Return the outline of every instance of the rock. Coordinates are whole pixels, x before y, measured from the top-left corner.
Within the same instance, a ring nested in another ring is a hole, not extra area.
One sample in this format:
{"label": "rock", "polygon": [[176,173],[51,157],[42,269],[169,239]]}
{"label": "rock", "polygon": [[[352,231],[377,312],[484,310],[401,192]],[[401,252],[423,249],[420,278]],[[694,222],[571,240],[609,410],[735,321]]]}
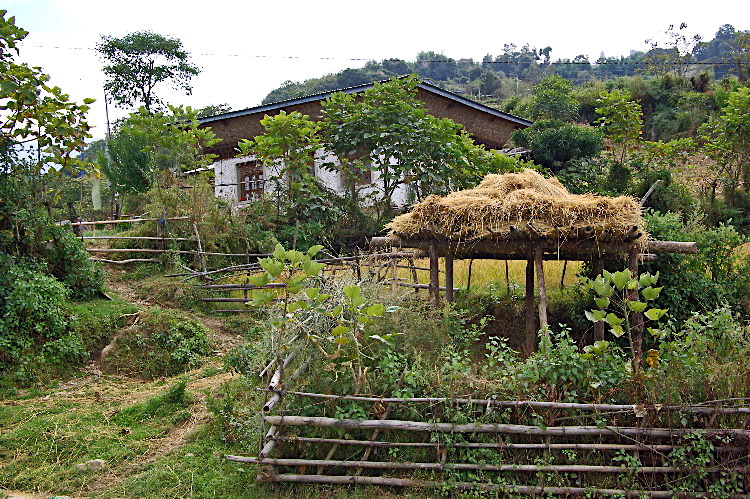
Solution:
{"label": "rock", "polygon": [[192,453],[186,453],[184,457],[190,458],[194,457],[194,454]]}
{"label": "rock", "polygon": [[101,469],[104,466],[105,462],[103,459],[94,459],[84,462],[86,463],[80,463],[75,465],[76,470],[81,471],[93,471]]}

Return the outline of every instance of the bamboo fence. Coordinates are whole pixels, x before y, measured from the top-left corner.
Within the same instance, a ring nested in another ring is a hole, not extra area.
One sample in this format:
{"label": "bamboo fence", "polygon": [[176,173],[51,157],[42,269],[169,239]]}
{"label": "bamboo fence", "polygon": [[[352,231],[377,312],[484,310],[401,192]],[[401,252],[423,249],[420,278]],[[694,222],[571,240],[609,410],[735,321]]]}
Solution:
{"label": "bamboo fence", "polygon": [[[750,481],[750,399],[719,400],[698,404],[667,405],[613,404],[461,397],[385,397],[374,395],[344,395],[300,390],[317,368],[308,352],[293,340],[296,349],[270,364],[260,373],[268,380],[260,390],[268,394],[261,414],[266,428],[256,456],[227,455],[226,460],[258,466],[258,481],[271,482],[435,488],[445,491],[484,491],[511,494],[589,496],[619,495],[626,497],[706,497],[709,486],[731,477],[734,488],[723,497],[747,497]],[[336,409],[355,403],[368,418],[356,419],[336,417]],[[675,456],[694,456],[696,437],[710,445],[699,460],[679,460]],[[581,424],[564,424],[572,419]]]}

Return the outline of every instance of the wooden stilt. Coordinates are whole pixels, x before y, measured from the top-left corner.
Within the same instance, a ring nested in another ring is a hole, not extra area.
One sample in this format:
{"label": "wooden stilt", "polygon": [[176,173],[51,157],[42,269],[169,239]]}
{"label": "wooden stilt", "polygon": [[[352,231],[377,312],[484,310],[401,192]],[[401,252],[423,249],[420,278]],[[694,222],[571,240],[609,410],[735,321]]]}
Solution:
{"label": "wooden stilt", "polygon": [[535,263],[539,296],[538,310],[539,314],[539,326],[541,330],[545,330],[548,326],[547,313],[547,306],[546,287],[545,276],[543,266],[543,250],[539,245],[535,249]]}
{"label": "wooden stilt", "polygon": [[467,294],[470,290],[471,286],[472,268],[474,259],[470,259],[468,268],[467,287],[466,285]]}
{"label": "wooden stilt", "polygon": [[445,298],[448,303],[452,303],[454,300],[454,290],[453,286],[454,278],[454,264],[453,255],[449,250],[445,256]]}
{"label": "wooden stilt", "polygon": [[534,310],[534,261],[530,254],[527,259],[526,266],[525,312],[526,325],[524,349],[526,354],[529,355],[535,351],[536,341],[536,324]]}
{"label": "wooden stilt", "polygon": [[[604,340],[605,330],[605,321],[599,321],[594,324],[594,337],[595,341]],[[592,269],[595,277],[603,273],[603,262],[601,258],[592,258]]]}
{"label": "wooden stilt", "polygon": [[506,290],[507,294],[510,295],[511,290],[510,292],[509,273],[509,263],[507,259],[505,261],[505,270]]}
{"label": "wooden stilt", "polygon": [[[632,331],[633,367],[634,372],[638,371],[640,367],[642,356],[642,346],[644,327],[643,313],[633,312],[631,317]],[[639,251],[632,249],[628,255],[628,267],[633,275],[637,278],[639,270]],[[639,298],[637,289],[628,291],[628,299],[635,301]]]}
{"label": "wooden stilt", "polygon": [[568,264],[568,260],[565,260],[563,266],[562,273],[560,281],[560,289],[564,289],[564,283]]}
{"label": "wooden stilt", "polygon": [[440,303],[439,284],[439,257],[437,249],[437,245],[432,241],[429,246],[430,280],[429,289],[432,308],[436,309],[439,308]]}

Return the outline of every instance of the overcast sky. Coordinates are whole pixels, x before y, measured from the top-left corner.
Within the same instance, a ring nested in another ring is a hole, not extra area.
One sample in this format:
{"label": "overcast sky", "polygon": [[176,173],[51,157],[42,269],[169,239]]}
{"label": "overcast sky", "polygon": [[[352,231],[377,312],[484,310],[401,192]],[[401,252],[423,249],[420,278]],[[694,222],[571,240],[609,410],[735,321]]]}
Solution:
{"label": "overcast sky", "polygon": [[[72,99],[97,98],[89,117],[96,138],[105,134],[101,63],[93,48],[102,35],[119,36],[144,29],[179,38],[203,72],[193,80],[192,96],[161,91],[170,103],[197,106],[225,103],[237,110],[258,105],[267,93],[287,80],[299,81],[352,67],[361,67],[367,59],[400,58],[413,61],[419,51],[433,50],[454,58],[471,57],[478,61],[487,53],[498,55],[506,42],[540,48],[552,46],[552,60],[584,54],[595,60],[602,51],[608,56],[627,55],[631,49],[646,50],[645,40],[659,36],[671,24],[688,23],[687,32],[710,39],[722,24],[731,24],[738,29],[750,29],[750,3],[745,0],[701,2],[694,1],[634,0],[623,2],[541,0],[420,2],[406,0],[346,1],[337,0],[213,1],[132,0],[120,1],[92,0],[4,0],[8,15],[15,15],[17,25],[31,32],[22,46],[20,61],[41,66]],[[126,111],[109,108],[112,118],[124,115]]]}

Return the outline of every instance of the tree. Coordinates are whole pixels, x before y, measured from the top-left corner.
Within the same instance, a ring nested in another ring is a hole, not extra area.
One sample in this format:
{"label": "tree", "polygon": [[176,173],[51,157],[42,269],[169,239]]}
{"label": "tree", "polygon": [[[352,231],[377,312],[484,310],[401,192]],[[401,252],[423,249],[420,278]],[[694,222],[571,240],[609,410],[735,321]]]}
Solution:
{"label": "tree", "polygon": [[604,129],[606,135],[619,150],[619,164],[623,163],[628,150],[636,145],[642,134],[642,112],[641,107],[637,102],[629,100],[629,95],[623,90],[614,90],[610,92],[602,92],[597,100],[597,106],[594,110],[601,116],[597,121]]}
{"label": "tree", "polygon": [[513,131],[512,140],[519,146],[529,148],[535,162],[553,171],[557,171],[564,167],[567,162],[573,159],[590,157],[598,155],[602,149],[602,135],[600,131],[587,126],[582,126],[551,120],[536,121],[530,128]]}
{"label": "tree", "polygon": [[328,168],[342,172],[348,179],[351,197],[356,197],[356,179],[364,173],[372,172],[380,190],[376,201],[380,217],[390,216],[392,196],[397,187],[406,183],[419,201],[431,193],[446,192],[457,187],[465,187],[466,180],[480,178],[486,173],[511,169],[507,163],[498,160],[495,155],[476,145],[462,126],[448,119],[442,119],[429,115],[423,103],[416,98],[418,78],[413,74],[410,78],[375,84],[358,98],[348,94],[336,93],[323,104],[324,117],[322,125],[325,145],[335,154],[339,162],[329,164]]}
{"label": "tree", "polygon": [[[0,10],[0,71],[3,76],[0,86],[0,152],[4,157],[20,147],[32,144],[36,153],[31,165],[34,175],[40,175],[49,163],[55,163],[72,169],[81,167],[82,163],[75,159],[75,153],[85,145],[85,140],[89,135],[89,127],[84,116],[95,99],[84,99],[82,105],[69,101],[68,95],[63,93],[59,87],[50,85],[50,77],[37,67],[31,67],[24,63],[17,63],[13,57],[19,53],[17,44],[27,36],[28,32],[16,26],[14,17],[5,18],[7,10]],[[0,170],[7,173],[13,168],[14,162],[4,162]]]}
{"label": "tree", "polygon": [[578,116],[578,112],[580,105],[573,95],[573,86],[571,82],[556,74],[553,74],[542,79],[532,90],[532,96],[528,111],[532,119],[548,119],[564,121],[574,121]]}
{"label": "tree", "polygon": [[672,72],[681,80],[685,77],[689,63],[693,60],[692,53],[696,45],[702,40],[699,34],[692,37],[687,37],[684,31],[687,27],[687,23],[682,22],[677,29],[671,24],[665,32],[666,42],[662,45],[658,40],[652,39],[645,40],[651,47],[644,59],[646,73],[647,72],[663,76]]}
{"label": "tree", "polygon": [[168,111],[148,112],[144,106],[137,112],[133,113],[119,125],[114,136],[109,145],[110,156],[99,155],[98,163],[118,192],[144,192],[154,185],[160,185],[160,177],[171,174],[177,174],[209,165],[215,160],[215,155],[203,154],[203,147],[209,147],[219,141],[210,128],[200,128],[196,111],[189,107],[168,106]]}
{"label": "tree", "polygon": [[720,165],[712,185],[711,200],[715,198],[718,179],[723,178],[726,184],[726,194],[730,195],[738,189],[742,189],[746,192],[750,191],[750,88],[741,87],[729,94],[727,104],[722,110],[722,115],[711,119],[699,128],[699,136],[703,142],[703,150]]}
{"label": "tree", "polygon": [[95,47],[106,63],[103,70],[107,78],[105,89],[118,105],[125,107],[133,107],[142,104],[149,113],[161,105],[161,100],[155,95],[155,87],[162,83],[167,83],[177,90],[184,90],[188,96],[193,91],[189,81],[200,72],[199,68],[188,61],[189,53],[184,50],[181,40],[146,31],[142,31],[129,34],[121,38],[102,36],[102,41]]}

